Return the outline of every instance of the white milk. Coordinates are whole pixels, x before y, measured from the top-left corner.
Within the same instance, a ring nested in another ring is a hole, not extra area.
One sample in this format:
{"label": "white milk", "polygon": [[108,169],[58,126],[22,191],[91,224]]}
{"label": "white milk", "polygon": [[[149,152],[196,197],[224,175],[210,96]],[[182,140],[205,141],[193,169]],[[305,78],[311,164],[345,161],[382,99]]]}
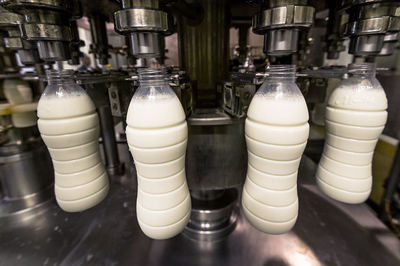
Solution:
{"label": "white milk", "polygon": [[134,159],[137,172],[138,184],[137,211],[137,218],[142,231],[151,238],[158,239],[165,239],[170,238],[181,232],[186,225],[190,216],[191,202],[185,174],[185,158],[187,142],[187,126],[182,106],[178,99],[175,95],[167,95],[155,100],[141,100],[133,98],[128,109],[126,134],[130,150]]}
{"label": "white milk", "polygon": [[249,157],[247,175],[242,197],[242,204],[245,215],[251,224],[261,231],[272,234],[281,234],[290,230],[295,224],[298,213],[297,184],[297,172],[301,157],[306,145],[309,132],[308,117],[308,111],[304,99],[300,96],[287,96],[287,98],[272,98],[256,94],[250,104],[245,126],[246,141]]}
{"label": "white milk", "polygon": [[76,212],[85,210],[96,205],[104,199],[108,192],[109,183],[107,173],[100,157],[98,140],[99,134],[99,125],[97,113],[95,111],[95,107],[89,96],[85,94],[73,94],[62,97],[52,96],[42,96],[38,105],[38,126],[42,136],[43,140],[48,148],[53,161],[55,173],[55,191],[57,202],[62,209],[69,212]]}
{"label": "white milk", "polygon": [[[33,95],[32,94],[32,90],[28,82],[22,80],[16,79],[6,79],[3,83],[3,91],[5,96],[10,104],[15,105],[30,103],[32,102]],[[11,115],[12,124],[16,127],[20,128],[24,127],[28,127],[36,125],[37,119],[36,112],[30,112],[16,113]]]}
{"label": "white milk", "polygon": [[341,86],[334,90],[330,96],[326,110],[326,124],[327,136],[323,154],[320,161],[316,175],[317,183],[322,191],[329,196],[341,202],[356,204],[361,203],[368,199],[372,185],[372,167],[373,151],[386,122],[387,116],[387,100],[384,92],[382,88],[372,89],[359,89],[364,86],[363,82],[370,82],[367,80],[362,80],[360,84],[349,86]]}

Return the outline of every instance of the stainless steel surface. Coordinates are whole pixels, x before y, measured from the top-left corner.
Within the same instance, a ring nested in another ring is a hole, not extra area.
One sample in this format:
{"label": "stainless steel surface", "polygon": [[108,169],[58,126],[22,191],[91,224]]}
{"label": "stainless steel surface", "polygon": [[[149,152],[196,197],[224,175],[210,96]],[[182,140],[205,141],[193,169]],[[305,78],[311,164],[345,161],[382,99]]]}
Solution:
{"label": "stainless steel surface", "polygon": [[284,55],[288,55],[293,53],[297,51],[298,41],[299,30],[294,28],[295,29],[282,29],[272,30],[268,31],[264,37],[264,49],[267,49],[265,53],[269,55],[277,55],[275,56]]}
{"label": "stainless steel surface", "polygon": [[349,47],[349,53],[360,55],[365,55],[378,54],[382,48],[383,46],[384,35],[365,35],[361,36],[357,36],[352,38],[351,39]]}
{"label": "stainless steel surface", "polygon": [[[20,34],[23,39],[36,42],[40,58],[45,61],[63,61],[71,58],[69,42],[73,40],[73,37],[69,22],[80,17],[79,1],[75,0],[69,0],[65,1],[53,0],[2,0],[0,3],[3,7],[24,16],[24,20],[19,23]],[[34,59],[34,57],[28,58],[27,55],[34,53],[25,52],[26,62]],[[40,59],[35,62],[40,64]]]}
{"label": "stainless steel surface", "polygon": [[[112,179],[110,195],[99,205],[85,212],[79,213],[65,213],[53,202],[36,209],[30,216],[15,217],[11,220],[0,220],[0,265],[178,265],[258,265],[262,266],[269,265],[399,265],[399,258],[400,243],[388,229],[380,222],[366,205],[346,205],[335,202],[322,195],[314,184],[313,177],[316,166],[310,159],[303,158],[300,168],[299,185],[300,214],[297,223],[292,231],[286,234],[275,236],[262,233],[253,228],[240,213],[235,230],[224,240],[215,242],[193,241],[182,235],[169,240],[151,240],[141,233],[136,220],[135,211],[136,185],[134,175],[134,169],[130,167],[127,176]],[[123,154],[128,157],[127,148],[122,146]]]}
{"label": "stainless steel surface", "polygon": [[[0,219],[21,211],[27,208],[31,208],[42,203],[50,198],[52,194],[51,192],[53,180],[53,169],[48,151],[39,137],[35,137],[28,133],[29,129],[20,130],[24,135],[17,136],[8,134],[8,142],[0,146]],[[10,129],[8,133],[12,131],[14,129]]]}
{"label": "stainless steel surface", "polygon": [[115,26],[116,30],[122,33],[126,32],[139,31],[154,31],[159,32],[168,30],[168,18],[166,13],[160,10],[140,8],[136,8],[134,9],[125,9],[117,11],[114,15],[115,17]]}
{"label": "stainless steel surface", "polygon": [[343,34],[350,37],[349,53],[359,56],[374,56],[378,55],[384,46],[384,50],[381,55],[388,55],[391,51],[391,45],[383,45],[384,38],[387,33],[392,34],[400,31],[400,19],[398,11],[400,6],[399,1],[386,1],[373,0],[369,1],[343,1],[339,12],[347,12],[349,16],[348,22],[345,23],[343,29],[342,27]]}
{"label": "stainless steel surface", "polygon": [[58,41],[38,41],[37,44],[39,55],[42,60],[47,61],[63,61],[71,57],[69,49],[69,44],[68,42]]}
{"label": "stainless steel surface", "polygon": [[264,31],[275,27],[278,28],[282,25],[286,27],[294,27],[298,26],[309,27],[312,25],[314,18],[315,8],[311,6],[304,6],[287,4],[286,6],[282,6],[276,7],[269,9],[264,10],[260,13],[255,15],[253,19],[253,31],[263,33]]}
{"label": "stainless steel surface", "polygon": [[310,28],[314,20],[315,8],[311,6],[307,6],[305,1],[296,0],[294,1],[270,1],[268,5],[271,7],[261,11],[253,17],[253,33],[264,35],[264,52],[269,55],[274,56],[290,55],[297,51],[298,35],[299,30]]}
{"label": "stainless steel surface", "polygon": [[159,1],[157,0],[121,0],[122,7],[125,8],[143,8],[158,9],[159,7]]}
{"label": "stainless steel surface", "polygon": [[247,156],[246,147],[244,139],[244,119],[238,119],[232,118],[221,110],[217,109],[196,109],[188,119],[189,133],[188,145],[186,157],[186,170],[189,188],[193,190],[215,190],[236,187],[243,183],[245,176],[247,160]]}
{"label": "stainless steel surface", "polygon": [[164,47],[163,42],[161,38],[165,38],[157,32],[136,32],[129,34],[129,39],[131,43],[131,53],[141,58],[146,57],[160,57],[163,52]]}
{"label": "stainless steel surface", "polygon": [[37,40],[58,41],[70,41],[72,37],[71,32],[69,27],[61,25],[57,25],[38,23],[33,24],[21,24],[21,33],[23,37],[28,40],[32,40],[39,41]]}
{"label": "stainless steel surface", "polygon": [[129,35],[130,46],[132,55],[138,58],[158,58],[161,63],[163,61],[164,53],[164,35],[169,34],[172,22],[167,13],[159,9],[159,1],[155,0],[147,1],[122,1],[122,10],[119,10],[114,13],[114,26],[116,31],[121,34]]}
{"label": "stainless steel surface", "polygon": [[4,44],[6,48],[18,53],[22,64],[28,65],[36,63],[41,61],[37,50],[35,44],[29,41],[22,39],[19,28],[20,24],[24,22],[24,18],[22,15],[14,13],[7,11],[0,7],[0,29],[4,30],[8,32],[7,36],[3,38]]}
{"label": "stainless steel surface", "polygon": [[42,62],[39,55],[38,51],[35,49],[33,50],[18,50],[18,52],[17,52],[20,58],[22,64],[27,65],[31,65],[40,62]]}
{"label": "stainless steel surface", "polygon": [[90,24],[90,30],[92,38],[92,42],[90,46],[91,53],[94,53],[96,59],[98,59],[100,64],[105,65],[108,63],[109,54],[108,53],[108,42],[106,25],[106,21],[105,17],[99,14],[94,14],[89,18]]}
{"label": "stainless steel surface", "polygon": [[201,241],[214,241],[223,239],[233,231],[236,225],[238,214],[237,202],[238,196],[237,189],[233,188],[232,189],[222,190],[209,190],[205,191],[191,190],[192,204],[192,209],[190,219],[183,233],[186,236],[191,239]]}

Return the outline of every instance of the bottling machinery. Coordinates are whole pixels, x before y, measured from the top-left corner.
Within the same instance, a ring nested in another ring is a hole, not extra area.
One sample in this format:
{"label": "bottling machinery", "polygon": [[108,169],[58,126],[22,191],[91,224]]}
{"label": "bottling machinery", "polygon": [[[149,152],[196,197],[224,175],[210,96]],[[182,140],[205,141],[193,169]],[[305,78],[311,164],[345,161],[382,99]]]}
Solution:
{"label": "bottling machinery", "polygon": [[[333,265],[398,265],[400,261],[399,221],[397,216],[400,211],[399,153],[395,156],[399,135],[397,82],[400,68],[397,46],[400,29],[400,2],[393,0],[347,0],[325,1],[303,0],[176,0],[172,1],[158,0],[0,0],[0,265]],[[298,181],[300,211],[297,223],[290,233],[275,236],[256,231],[245,218],[239,204],[247,167],[247,155],[244,124],[251,99],[266,78],[265,66],[276,64],[297,64],[296,81],[306,100],[311,119],[311,134],[300,164]],[[161,65],[165,66],[168,82],[182,104],[188,125],[188,141],[186,155],[186,173],[192,204],[190,220],[181,234],[169,240],[151,240],[140,231],[136,218],[137,183],[134,161],[129,153],[125,132],[127,111],[131,97],[138,87],[138,69]],[[350,205],[339,203],[323,195],[315,186],[315,173],[323,146],[323,116],[327,95],[347,73],[345,65],[354,62],[377,62],[380,80],[388,96],[389,118],[384,133],[390,144],[382,143],[391,157],[375,156],[374,173],[386,173],[377,190],[380,194],[379,201],[371,199],[366,204]],[[52,162],[36,125],[16,126],[12,121],[12,115],[36,111],[36,104],[47,83],[45,70],[77,69],[81,59],[90,55],[94,66],[74,72],[73,77],[87,92],[95,103],[100,122],[102,157],[110,177],[110,193],[102,203],[84,212],[67,214],[57,206],[53,191],[54,176]],[[4,94],[7,79],[16,91],[20,85],[30,87],[34,98],[28,103],[13,105]]]}

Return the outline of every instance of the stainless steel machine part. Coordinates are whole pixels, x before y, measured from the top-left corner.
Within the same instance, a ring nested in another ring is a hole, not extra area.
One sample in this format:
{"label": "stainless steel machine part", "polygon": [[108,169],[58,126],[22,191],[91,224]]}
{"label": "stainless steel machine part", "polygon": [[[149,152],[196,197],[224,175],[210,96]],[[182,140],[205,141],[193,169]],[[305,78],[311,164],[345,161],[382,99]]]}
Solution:
{"label": "stainless steel machine part", "polygon": [[167,13],[159,9],[159,0],[150,0],[146,1],[122,1],[122,9],[114,13],[115,30],[121,34],[128,34],[132,53],[135,57],[142,58],[162,58],[164,54],[163,35],[169,31],[169,25]]}
{"label": "stainless steel machine part", "polygon": [[37,48],[33,42],[22,39],[19,27],[24,20],[23,16],[19,14],[10,12],[0,7],[0,29],[8,31],[8,36],[3,37],[4,45],[6,48],[15,52],[16,51],[20,58],[21,62],[26,65],[30,65],[41,62],[38,52]]}
{"label": "stainless steel machine part", "polygon": [[236,187],[241,185],[244,181],[246,172],[247,158],[246,146],[244,138],[244,118],[239,119],[231,117],[219,109],[196,109],[188,119],[189,133],[188,146],[186,156],[188,159],[186,163],[186,171],[189,188],[195,190],[218,190]]}
{"label": "stainless steel machine part", "polygon": [[98,14],[92,14],[89,19],[90,23],[90,30],[92,38],[92,42],[90,46],[91,51],[99,62],[100,64],[104,65],[108,64],[109,53],[108,52],[108,45],[107,32],[105,19],[106,18]]}
{"label": "stainless steel machine part", "polygon": [[[347,12],[349,17],[348,21],[344,26],[342,30],[343,35],[350,37],[349,53],[353,54],[356,56],[375,56],[380,53],[384,46],[385,33],[389,35],[391,39],[391,34],[395,34],[400,31],[400,3],[397,1],[393,1],[389,0],[385,1],[380,0],[364,1],[347,0],[342,2],[341,12]],[[392,44],[386,44],[384,50],[381,55],[387,55],[391,53]]]}
{"label": "stainless steel machine part", "polygon": [[105,163],[108,172],[112,175],[121,175],[124,171],[124,164],[120,162],[117,147],[115,134],[114,129],[114,123],[113,118],[111,113],[111,109],[109,105],[103,105],[98,108],[98,112],[100,120],[100,124],[102,136],[104,152],[105,156]]}
{"label": "stainless steel machine part", "polygon": [[71,59],[70,48],[69,42],[73,40],[73,31],[70,27],[70,20],[78,19],[81,15],[78,1],[74,0],[57,1],[57,0],[50,1],[32,0],[28,1],[14,0],[1,0],[0,4],[8,10],[15,12],[24,16],[24,20],[20,22],[19,28],[20,28],[21,37],[26,40],[36,42],[39,53],[40,59],[51,62],[56,61],[62,61]]}
{"label": "stainless steel machine part", "polygon": [[0,146],[0,181],[1,185],[0,208],[0,217],[6,217],[33,207],[46,201],[52,198],[53,170],[49,154],[40,137],[36,136],[37,129],[32,127],[21,129],[12,128],[8,130],[8,141]]}
{"label": "stainless steel machine part", "polygon": [[185,228],[183,234],[184,234],[191,239],[199,241],[215,241],[220,240],[228,236],[235,228],[238,217],[238,209],[237,205],[238,195],[236,188],[233,188],[225,190],[206,190],[202,191],[194,190],[191,191],[192,203],[192,210],[189,222]]}
{"label": "stainless steel machine part", "polygon": [[[317,190],[313,180],[316,164],[304,156],[300,166],[299,183],[299,197],[301,213],[293,230],[286,234],[275,236],[259,232],[247,222],[243,215],[239,213],[235,230],[226,238],[220,241],[193,241],[182,234],[172,239],[160,241],[147,238],[140,230],[135,215],[136,179],[131,177],[128,173],[134,174],[134,169],[129,169],[126,176],[113,178],[110,194],[101,204],[85,212],[79,213],[65,213],[53,202],[38,207],[28,215],[15,216],[8,220],[0,219],[0,249],[1,265],[102,265],[219,265],[297,265],[301,263],[309,265],[400,265],[400,241],[380,222],[366,205],[346,205],[330,200]],[[124,145],[119,146],[124,162],[128,161],[128,148]]]}
{"label": "stainless steel machine part", "polygon": [[311,6],[306,6],[307,1],[298,0],[296,1],[281,0],[279,1],[268,1],[269,5],[267,9],[261,11],[253,17],[253,33],[264,35],[264,52],[269,55],[274,56],[290,55],[297,51],[298,35],[299,30],[310,28],[314,19],[315,8]]}

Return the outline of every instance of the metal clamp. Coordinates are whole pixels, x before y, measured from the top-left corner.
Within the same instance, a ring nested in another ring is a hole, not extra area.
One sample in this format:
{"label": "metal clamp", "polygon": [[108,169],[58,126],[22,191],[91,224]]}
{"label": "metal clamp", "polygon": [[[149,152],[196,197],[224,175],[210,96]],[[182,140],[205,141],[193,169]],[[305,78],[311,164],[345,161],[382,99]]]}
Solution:
{"label": "metal clamp", "polygon": [[23,50],[35,49],[36,47],[30,42],[20,38],[21,37],[5,37],[4,40],[5,47],[6,47],[12,50],[16,50],[25,49]]}
{"label": "metal clamp", "polygon": [[385,33],[387,30],[389,26],[390,17],[388,16],[383,16],[381,17],[373,18],[356,21],[349,22],[345,27],[345,35],[361,35]]}
{"label": "metal clamp", "polygon": [[6,11],[1,11],[0,14],[0,27],[15,26],[17,26],[23,22],[24,20],[23,16],[18,14]]}
{"label": "metal clamp", "polygon": [[125,9],[114,12],[115,28],[119,33],[125,33],[136,31],[149,31],[164,32],[168,30],[168,18],[167,13],[160,10],[146,9]]}
{"label": "metal clamp", "polygon": [[69,27],[60,25],[42,24],[22,24],[20,27],[23,38],[29,40],[35,40],[58,41],[69,41],[72,39],[71,32]]}
{"label": "metal clamp", "polygon": [[265,10],[258,14],[253,17],[253,31],[256,33],[262,33],[266,30],[274,28],[289,27],[309,27],[312,25],[315,11],[315,8],[310,6],[304,6],[286,5],[288,6],[277,7],[270,9]]}

